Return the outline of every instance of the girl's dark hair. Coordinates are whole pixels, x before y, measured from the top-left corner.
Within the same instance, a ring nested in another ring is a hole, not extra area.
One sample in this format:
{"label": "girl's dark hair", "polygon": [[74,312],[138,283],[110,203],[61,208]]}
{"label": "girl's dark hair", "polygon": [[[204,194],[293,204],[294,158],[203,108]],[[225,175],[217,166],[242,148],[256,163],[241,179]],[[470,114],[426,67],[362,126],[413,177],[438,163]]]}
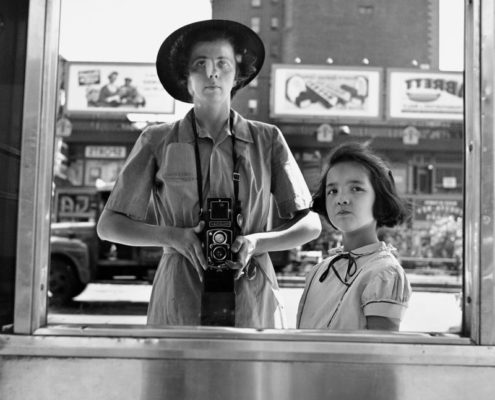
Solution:
{"label": "girl's dark hair", "polygon": [[311,209],[321,215],[325,217],[328,222],[333,225],[329,219],[326,207],[326,181],[327,175],[330,169],[337,164],[344,162],[356,162],[365,168],[368,172],[370,181],[375,193],[375,199],[373,207],[373,215],[377,222],[377,227],[387,226],[392,227],[406,221],[410,213],[405,201],[399,197],[391,170],[385,162],[369,148],[361,143],[353,142],[347,142],[335,148],[329,156],[326,164],[317,190],[313,195],[313,203]]}
{"label": "girl's dark hair", "polygon": [[[175,65],[177,74],[180,78],[182,84],[186,87],[189,73],[189,66],[190,56],[194,45],[201,42],[211,42],[220,40],[224,40],[231,44],[234,52],[236,67],[236,82],[241,82],[250,77],[256,70],[255,63],[256,57],[238,43],[234,37],[226,31],[221,29],[213,29],[202,33],[201,37],[192,34],[184,36],[178,40],[172,48],[170,54],[171,59],[176,59]],[[231,97],[232,99],[239,88],[239,84],[235,84],[231,91]]]}

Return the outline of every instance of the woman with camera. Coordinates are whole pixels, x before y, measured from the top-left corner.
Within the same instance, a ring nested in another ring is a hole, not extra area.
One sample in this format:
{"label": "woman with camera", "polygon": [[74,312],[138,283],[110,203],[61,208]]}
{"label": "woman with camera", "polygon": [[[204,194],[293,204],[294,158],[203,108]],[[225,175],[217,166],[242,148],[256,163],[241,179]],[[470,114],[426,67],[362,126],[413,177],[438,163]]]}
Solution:
{"label": "woman with camera", "polygon": [[[176,99],[194,105],[185,117],[175,122],[151,126],[142,132],[126,162],[98,223],[98,233],[101,239],[133,246],[161,246],[165,250],[155,277],[148,312],[148,325],[226,325],[257,328],[271,328],[275,326],[275,316],[280,307],[277,299],[278,285],[268,252],[290,249],[314,239],[319,235],[321,228],[319,216],[309,211],[311,196],[301,173],[279,129],[273,125],[246,119],[230,108],[234,94],[254,79],[261,69],[264,59],[264,46],[257,34],[240,23],[224,20],[206,20],[184,26],[167,37],[160,48],[156,63],[158,76],[166,91]],[[266,231],[272,194],[275,200],[279,214],[286,222],[272,231]],[[152,204],[157,219],[154,224],[146,220],[148,204]],[[233,311],[230,319],[221,314],[230,307]]]}

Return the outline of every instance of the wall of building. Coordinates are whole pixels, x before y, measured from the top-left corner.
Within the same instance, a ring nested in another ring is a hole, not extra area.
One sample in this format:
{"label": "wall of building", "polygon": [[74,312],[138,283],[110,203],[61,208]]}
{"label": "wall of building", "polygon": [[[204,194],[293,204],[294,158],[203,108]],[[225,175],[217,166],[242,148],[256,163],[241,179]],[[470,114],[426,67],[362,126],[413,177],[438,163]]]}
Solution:
{"label": "wall of building", "polygon": [[[363,2],[359,0],[307,0],[303,1],[289,0],[248,0],[242,1],[212,0],[212,18],[232,19],[243,23],[257,30],[265,44],[267,55],[264,66],[258,79],[259,83],[257,88],[248,88],[238,94],[233,106],[244,115],[264,121],[269,121],[270,73],[272,63],[283,63],[294,64],[296,59],[303,64],[328,65],[328,59],[332,60],[333,65],[356,66],[363,65],[383,67],[417,68],[422,65],[433,69],[438,67],[438,0],[420,0],[412,2],[407,0]],[[258,100],[258,109],[256,113],[251,112],[247,104],[250,99]],[[368,59],[369,64],[364,64],[362,59]],[[279,22],[274,27],[274,18]]]}
{"label": "wall of building", "polygon": [[325,64],[327,57],[331,57],[335,65],[360,65],[366,57],[372,66],[395,67],[415,67],[410,63],[414,60],[421,64],[428,64],[434,69],[432,54],[434,53],[432,36],[436,34],[432,31],[434,15],[432,0],[419,0],[415,1],[399,0],[394,1],[378,0],[373,2],[357,0],[344,1],[340,0],[307,0],[303,2],[292,1],[292,22],[290,27],[285,29],[284,38],[287,42],[284,47],[283,62],[290,63],[298,56],[304,64]]}

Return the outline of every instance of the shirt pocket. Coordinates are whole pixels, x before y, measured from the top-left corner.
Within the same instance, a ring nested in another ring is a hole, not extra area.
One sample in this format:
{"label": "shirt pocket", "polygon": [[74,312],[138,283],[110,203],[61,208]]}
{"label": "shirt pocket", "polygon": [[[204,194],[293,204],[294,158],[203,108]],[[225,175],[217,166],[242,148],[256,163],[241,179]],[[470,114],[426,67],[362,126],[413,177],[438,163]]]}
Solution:
{"label": "shirt pocket", "polygon": [[196,180],[196,171],[194,149],[193,145],[186,143],[173,143],[168,145],[165,152],[164,161],[159,171],[163,178],[172,180],[177,179],[192,180]]}
{"label": "shirt pocket", "polygon": [[190,227],[195,223],[199,213],[197,181],[194,148],[191,144],[183,143],[173,143],[168,145],[165,154],[163,163],[159,169],[157,179],[164,183],[161,190],[161,196],[165,210],[165,215],[168,215],[167,222],[175,226]]}

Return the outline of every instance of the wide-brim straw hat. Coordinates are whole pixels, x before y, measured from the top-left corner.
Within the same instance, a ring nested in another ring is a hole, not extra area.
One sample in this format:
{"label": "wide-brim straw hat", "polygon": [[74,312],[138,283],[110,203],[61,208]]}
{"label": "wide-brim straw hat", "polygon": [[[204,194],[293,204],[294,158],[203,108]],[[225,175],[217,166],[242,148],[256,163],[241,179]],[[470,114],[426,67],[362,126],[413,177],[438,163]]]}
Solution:
{"label": "wide-brim straw hat", "polygon": [[187,55],[183,52],[191,50],[191,44],[201,41],[207,31],[224,31],[234,38],[237,58],[238,49],[241,53],[240,64],[249,63],[252,67],[250,73],[237,81],[232,90],[233,93],[245,86],[257,76],[263,64],[265,56],[265,51],[263,43],[259,36],[250,28],[238,22],[219,19],[211,19],[192,23],[184,26],[171,33],[163,42],[157,55],[156,66],[159,79],[166,91],[174,98],[183,102],[192,103],[192,99],[187,87],[187,83],[184,78],[188,72],[183,69],[188,67],[179,62],[179,54],[182,58]]}

